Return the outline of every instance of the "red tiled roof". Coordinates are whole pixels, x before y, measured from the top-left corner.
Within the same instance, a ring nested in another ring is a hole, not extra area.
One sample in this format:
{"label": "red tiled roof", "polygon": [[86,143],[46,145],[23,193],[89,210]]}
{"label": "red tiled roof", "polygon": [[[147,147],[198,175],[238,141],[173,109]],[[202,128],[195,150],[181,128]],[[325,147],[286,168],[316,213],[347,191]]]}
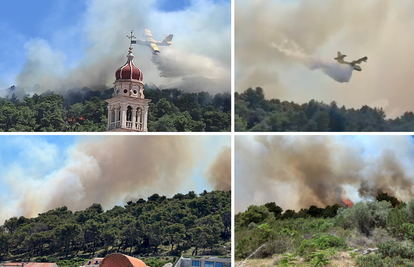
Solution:
{"label": "red tiled roof", "polygon": [[147,267],[147,266],[144,262],[140,260],[123,254],[117,253],[113,253],[104,258],[105,259],[101,262],[100,267]]}
{"label": "red tiled roof", "polygon": [[55,263],[44,263],[32,262],[28,264],[23,267],[55,267],[58,265]]}

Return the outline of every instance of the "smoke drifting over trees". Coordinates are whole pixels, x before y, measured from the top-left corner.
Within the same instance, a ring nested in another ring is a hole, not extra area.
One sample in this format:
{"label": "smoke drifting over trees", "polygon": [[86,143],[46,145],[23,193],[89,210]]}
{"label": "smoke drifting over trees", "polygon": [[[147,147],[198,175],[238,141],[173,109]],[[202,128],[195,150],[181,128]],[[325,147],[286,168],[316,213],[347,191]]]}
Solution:
{"label": "smoke drifting over trees", "polygon": [[362,198],[372,199],[382,191],[395,196],[399,199],[406,201],[414,196],[414,171],[411,167],[410,162],[414,148],[410,137],[402,136],[275,136],[237,136],[235,150],[236,168],[235,172],[236,186],[236,212],[245,210],[249,204],[261,205],[272,200],[285,209],[300,209],[311,205],[324,206],[336,204],[345,205],[343,198],[348,199],[354,202]]}
{"label": "smoke drifting over trees", "polygon": [[[120,202],[124,202],[142,197],[147,197],[148,192],[171,196],[182,190],[194,190],[195,182],[193,177],[196,166],[203,162],[201,173],[208,172],[204,177],[208,186],[213,189],[231,189],[221,184],[230,184],[230,153],[222,154],[229,147],[225,146],[222,151],[210,151],[217,159],[208,159],[204,153],[209,137],[195,136],[191,137],[187,136],[94,136],[88,138],[84,138],[75,146],[67,150],[68,156],[61,166],[52,172],[45,175],[35,175],[22,164],[12,166],[3,170],[3,181],[9,189],[9,194],[14,196],[12,201],[3,197],[0,200],[1,211],[0,222],[9,217],[22,215],[31,217],[47,210],[62,206],[66,206],[73,210],[81,210],[94,203],[100,203],[106,209]],[[24,153],[30,153],[32,157],[45,157],[36,146],[32,144],[31,149]],[[51,164],[49,155],[42,164]]]}
{"label": "smoke drifting over trees", "polygon": [[[256,1],[240,0],[235,3],[235,45],[236,91],[241,92],[250,87],[264,87],[268,97],[303,103],[313,99],[326,102],[336,101],[341,105],[356,107],[366,105],[384,108],[391,117],[413,110],[412,103],[414,76],[410,74],[414,68],[414,62],[411,51],[414,44],[414,37],[412,33],[414,2],[407,0],[398,1],[386,0],[370,1],[372,0],[352,1],[336,0],[330,1],[318,0],[309,2],[305,0],[294,1],[274,0],[260,0]],[[368,63],[362,65],[362,72],[353,72],[349,83],[338,83],[317,70],[311,71],[295,58],[279,51],[273,44],[280,45],[288,41],[286,49],[293,50],[292,41],[308,55],[329,62],[335,63],[335,58],[338,50],[347,55],[347,59],[353,60],[367,55]]]}
{"label": "smoke drifting over trees", "polygon": [[209,183],[213,185],[215,189],[220,190],[231,190],[231,179],[227,179],[231,176],[231,148],[228,146],[224,146],[221,150],[212,164],[211,164],[207,173]]}
{"label": "smoke drifting over trees", "polygon": [[[143,38],[143,27],[150,28],[155,40],[163,40],[163,35],[173,33],[174,37],[172,47],[161,47],[160,60],[155,60],[149,48],[144,46],[134,45],[135,63],[144,73],[144,82],[156,85],[163,88],[175,87],[179,89],[190,91],[207,91],[214,93],[230,91],[230,61],[231,55],[230,18],[230,3],[219,3],[208,0],[198,1],[191,1],[191,5],[184,10],[165,12],[156,8],[157,0],[142,1],[112,0],[101,2],[94,0],[88,2],[86,11],[82,19],[69,35],[67,42],[72,42],[69,37],[78,36],[82,39],[84,44],[83,57],[73,66],[68,66],[66,52],[54,47],[44,39],[36,38],[29,40],[25,45],[27,53],[27,58],[22,71],[16,78],[16,84],[20,90],[24,90],[29,93],[40,93],[48,90],[63,91],[76,87],[88,87],[92,89],[111,87],[115,79],[114,74],[117,68],[125,63],[129,44],[129,40],[125,36],[131,28],[135,30],[134,34],[139,38]],[[209,83],[199,82],[209,80]]]}

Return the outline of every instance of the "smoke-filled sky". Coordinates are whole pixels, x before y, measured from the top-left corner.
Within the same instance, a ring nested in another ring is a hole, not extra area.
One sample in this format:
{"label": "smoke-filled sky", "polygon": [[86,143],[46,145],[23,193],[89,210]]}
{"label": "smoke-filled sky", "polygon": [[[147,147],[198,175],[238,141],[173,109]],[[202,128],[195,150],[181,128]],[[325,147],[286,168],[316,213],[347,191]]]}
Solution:
{"label": "smoke-filled sky", "polygon": [[[335,100],[338,104],[358,108],[364,105],[383,107],[390,118],[401,115],[406,111],[414,111],[411,99],[414,97],[414,74],[414,55],[411,50],[414,45],[414,2],[410,0],[361,0],[357,1],[335,0],[316,0],[312,1],[302,0],[235,0],[235,75],[236,91],[241,92],[250,87],[254,88],[258,86],[263,88],[267,98],[276,98],[303,103],[313,99],[327,103]],[[333,61],[339,51],[348,56],[344,60],[351,61],[367,56],[369,62],[361,64],[362,72],[352,71],[345,65],[341,66]]]}
{"label": "smoke-filled sky", "polygon": [[93,89],[111,87],[115,79],[115,70],[126,62],[129,44],[129,40],[126,36],[133,28],[136,38],[143,38],[143,28],[150,28],[155,40],[163,40],[163,35],[174,34],[171,47],[160,47],[161,53],[154,58],[149,47],[134,45],[135,64],[144,72],[144,83],[154,84],[162,88],[174,87],[193,92],[207,90],[212,93],[230,91],[231,39],[231,7],[230,0],[185,0],[177,1],[155,0],[88,0],[84,1],[48,0],[37,2],[21,1],[4,1],[0,10],[0,88],[0,93],[4,95],[5,89],[14,84],[23,91],[40,93],[49,89],[59,92],[76,87],[89,87]]}
{"label": "smoke-filled sky", "polygon": [[31,217],[54,208],[66,205],[71,210],[85,209],[94,203],[101,203],[105,210],[123,204],[130,200],[145,199],[155,193],[171,197],[177,193],[187,194],[190,190],[200,194],[203,190],[231,190],[231,171],[230,136],[77,136],[4,136],[0,137],[0,224],[10,217],[23,215]]}
{"label": "smoke-filled sky", "polygon": [[294,136],[235,136],[235,193],[236,213],[246,210],[249,205],[262,205],[268,202],[275,202],[285,210],[307,208],[311,205],[322,207],[335,204],[344,204],[342,198],[356,202],[362,199],[372,199],[381,191],[396,196],[399,200],[407,201],[414,196],[414,139],[410,136],[371,136],[367,135],[343,136],[309,136],[292,135]]}

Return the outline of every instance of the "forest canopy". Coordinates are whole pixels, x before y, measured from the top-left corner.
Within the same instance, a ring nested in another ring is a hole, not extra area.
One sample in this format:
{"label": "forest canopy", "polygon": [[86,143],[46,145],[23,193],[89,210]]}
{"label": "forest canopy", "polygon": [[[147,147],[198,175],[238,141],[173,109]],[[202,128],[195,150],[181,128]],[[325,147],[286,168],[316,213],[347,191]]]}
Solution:
{"label": "forest canopy", "polygon": [[183,251],[188,251],[195,256],[201,254],[211,254],[227,256],[230,254],[231,230],[231,191],[221,191],[203,192],[198,195],[191,190],[188,194],[177,193],[171,198],[154,194],[146,200],[142,199],[127,202],[125,206],[115,206],[105,212],[100,204],[93,204],[84,210],[73,212],[64,206],[39,214],[36,218],[13,217],[5,221],[0,228],[0,260],[29,261],[35,257],[51,257],[65,259],[82,256],[90,258],[97,256],[103,257],[108,254],[118,252],[130,255],[140,254],[149,256],[166,255],[173,255],[180,256]]}
{"label": "forest canopy", "polygon": [[[88,88],[72,89],[62,95],[50,91],[40,94],[16,96],[20,92],[11,92],[10,97],[0,98],[0,131],[7,132],[99,132],[106,131],[107,123],[107,104],[104,100],[111,97],[113,89],[101,90],[92,90]],[[207,92],[187,93],[177,89],[160,89],[155,86],[145,85],[145,97],[152,100],[149,105],[148,124],[148,132],[182,132],[186,131],[195,132],[228,132],[231,128],[231,96],[227,93],[218,93],[212,96]]]}
{"label": "forest canopy", "polygon": [[359,109],[339,107],[335,101],[328,104],[311,99],[308,103],[301,104],[275,99],[266,100],[262,87],[257,87],[254,89],[250,88],[240,94],[235,92],[235,130],[239,132],[249,131],[254,132],[359,132],[409,132],[414,131],[414,112],[406,112],[401,116],[394,119],[387,119],[383,108],[374,108],[364,105]]}

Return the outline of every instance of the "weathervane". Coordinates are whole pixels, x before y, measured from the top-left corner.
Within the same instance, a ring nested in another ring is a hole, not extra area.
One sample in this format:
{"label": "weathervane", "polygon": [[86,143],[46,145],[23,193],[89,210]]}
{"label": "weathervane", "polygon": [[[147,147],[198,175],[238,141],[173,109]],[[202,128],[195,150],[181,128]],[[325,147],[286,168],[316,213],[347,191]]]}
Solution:
{"label": "weathervane", "polygon": [[129,40],[130,38],[130,45],[129,49],[132,50],[133,48],[132,49],[132,44],[136,44],[136,40],[132,40],[137,38],[133,35],[133,30],[131,30],[131,34],[129,37],[128,35],[126,36]]}

